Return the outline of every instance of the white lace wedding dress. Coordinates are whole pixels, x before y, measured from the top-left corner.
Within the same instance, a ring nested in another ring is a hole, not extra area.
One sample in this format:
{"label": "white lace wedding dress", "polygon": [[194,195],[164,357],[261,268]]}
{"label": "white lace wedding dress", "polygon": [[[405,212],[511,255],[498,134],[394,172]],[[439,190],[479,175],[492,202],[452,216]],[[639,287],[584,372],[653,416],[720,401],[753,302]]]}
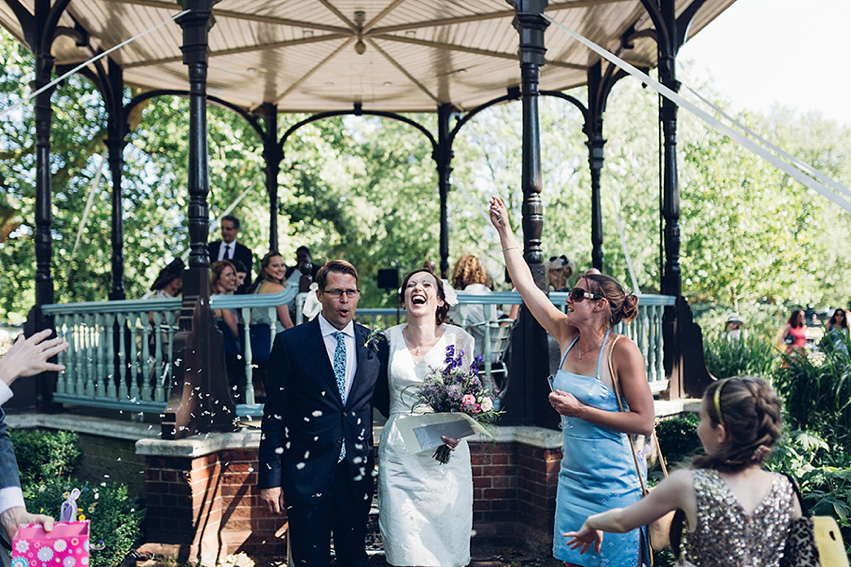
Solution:
{"label": "white lace wedding dress", "polygon": [[397,416],[409,413],[415,401],[414,393],[422,383],[431,368],[441,369],[445,366],[446,346],[453,345],[464,352],[464,364],[468,366],[473,359],[474,339],[458,326],[442,325],[445,333],[419,363],[415,363],[402,334],[405,325],[396,325],[385,332],[389,342],[389,367],[390,415],[381,436],[378,454],[379,472],[378,485],[379,525],[387,561],[390,565],[456,567],[468,565],[470,561],[470,540],[472,528],[473,487],[469,447],[463,439],[444,466],[434,459],[432,449],[415,455],[409,453],[395,424]]}

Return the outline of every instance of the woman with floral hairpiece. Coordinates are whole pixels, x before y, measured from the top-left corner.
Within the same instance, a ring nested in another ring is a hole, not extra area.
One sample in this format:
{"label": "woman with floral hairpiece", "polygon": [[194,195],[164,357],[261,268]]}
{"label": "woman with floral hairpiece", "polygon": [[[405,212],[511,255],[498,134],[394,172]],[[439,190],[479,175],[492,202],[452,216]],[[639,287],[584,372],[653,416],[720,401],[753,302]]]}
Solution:
{"label": "woman with floral hairpiece", "polygon": [[390,394],[390,415],[384,427],[378,449],[379,475],[378,483],[379,525],[387,563],[396,566],[419,566],[460,567],[470,563],[473,491],[470,453],[466,441],[442,437],[453,452],[447,464],[442,464],[428,451],[413,455],[409,453],[396,423],[398,417],[409,414],[418,400],[416,393],[431,370],[445,366],[448,346],[454,347],[455,354],[463,350],[462,363],[468,367],[473,359],[474,339],[459,327],[446,324],[449,306],[448,292],[441,281],[427,266],[410,273],[404,278],[400,293],[400,301],[407,311],[407,323],[392,327],[385,332],[389,344],[388,379]]}
{"label": "woman with floral hairpiece", "polygon": [[[553,551],[555,557],[569,565],[589,566],[636,567],[646,555],[640,529],[608,537],[599,554],[583,555],[566,545],[562,534],[578,525],[589,515],[615,507],[629,506],[641,499],[641,485],[627,435],[648,435],[653,431],[654,407],[640,350],[630,339],[615,334],[612,329],[620,320],[632,320],[637,314],[638,297],[626,294],[616,280],[606,275],[586,275],[578,280],[568,296],[566,313],[557,309],[542,290],[537,287],[511,229],[506,206],[495,196],[490,201],[490,218],[499,235],[507,268],[529,311],[557,342],[563,355],[557,372],[551,384],[550,404],[562,417],[563,439],[563,456],[558,480]],[[625,411],[620,411],[615,392],[615,379],[623,398]]]}

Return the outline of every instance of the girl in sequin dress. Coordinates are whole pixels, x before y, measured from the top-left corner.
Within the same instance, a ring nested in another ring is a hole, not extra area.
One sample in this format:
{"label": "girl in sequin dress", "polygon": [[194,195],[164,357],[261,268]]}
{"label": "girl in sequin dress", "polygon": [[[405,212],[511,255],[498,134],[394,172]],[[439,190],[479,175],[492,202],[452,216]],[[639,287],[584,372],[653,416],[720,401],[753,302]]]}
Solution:
{"label": "girl in sequin dress", "polygon": [[791,523],[801,516],[800,504],[787,477],[764,470],[760,464],[782,432],[781,404],[771,386],[763,380],[746,377],[718,381],[709,386],[702,400],[701,419],[697,432],[706,454],[696,459],[691,468],[675,471],[637,504],[588,517],[579,531],[564,533],[568,544],[584,553],[592,546],[599,551],[604,538],[603,532],[624,532],[649,523],[672,510],[681,510],[685,517],[685,529],[672,526],[672,545],[681,565],[704,567],[778,567]]}

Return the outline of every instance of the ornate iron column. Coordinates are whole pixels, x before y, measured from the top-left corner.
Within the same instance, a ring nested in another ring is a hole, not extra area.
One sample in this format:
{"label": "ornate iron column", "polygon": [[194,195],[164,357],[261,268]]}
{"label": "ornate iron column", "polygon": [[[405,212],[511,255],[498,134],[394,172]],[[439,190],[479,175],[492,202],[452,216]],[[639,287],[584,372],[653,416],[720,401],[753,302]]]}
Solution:
{"label": "ornate iron column", "polygon": [[[697,396],[712,379],[704,365],[701,328],[693,322],[691,310],[682,294],[681,266],[679,262],[680,236],[679,220],[680,212],[680,199],[676,156],[677,104],[663,97],[659,118],[663,131],[663,168],[662,215],[664,219],[663,237],[665,258],[661,278],[661,290],[663,294],[677,296],[677,305],[666,308],[663,318],[664,357],[665,369],[670,381],[668,394],[671,399],[680,398],[684,392]],[[680,84],[676,78],[676,56],[685,39],[689,25],[706,0],[695,0],[677,17],[675,0],[641,0],[653,23],[658,49],[658,69],[660,82],[675,92],[679,90]]]}
{"label": "ornate iron column", "polygon": [[440,207],[440,233],[439,238],[440,272],[442,278],[449,278],[449,240],[448,217],[448,195],[451,187],[450,176],[452,170],[451,161],[454,156],[452,149],[452,140],[450,124],[452,116],[458,112],[451,104],[445,103],[438,106],[438,134],[437,145],[433,153],[433,159],[435,159],[438,176]]}
{"label": "ornate iron column", "polygon": [[604,159],[604,145],[606,141],[603,137],[603,111],[605,107],[605,97],[600,98],[601,82],[601,63],[599,62],[588,69],[588,98],[589,110],[586,121],[587,146],[589,150],[589,162],[591,181],[591,230],[592,252],[592,266],[602,272],[604,268],[602,208],[601,203],[600,180]]}
{"label": "ornate iron column", "polygon": [[[681,278],[681,269],[679,261],[680,239],[679,219],[680,215],[678,176],[676,158],[677,104],[663,97],[660,115],[663,131],[663,208],[662,213],[665,220],[664,235],[665,261],[661,284],[662,294],[680,296],[682,291]],[[680,84],[676,79],[676,54],[680,46],[675,42],[677,25],[674,0],[661,0],[661,13],[668,31],[659,38],[659,77],[662,84],[675,91],[679,90]]]}
{"label": "ornate iron column", "polygon": [[265,126],[262,137],[264,147],[263,152],[265,164],[265,184],[269,200],[270,222],[270,251],[278,250],[278,177],[283,156],[283,149],[278,145],[277,123],[278,111],[277,106],[271,103],[264,103],[257,112],[262,116]]}
{"label": "ornate iron column", "polygon": [[[51,99],[54,88],[50,88],[37,95],[35,99],[34,115],[36,140],[36,158],[35,243],[36,260],[35,291],[36,309],[40,311],[40,306],[54,302],[54,288],[51,270],[52,248],[51,226],[52,222],[52,175],[50,167],[50,140],[52,116]],[[50,82],[55,59],[49,54],[49,44],[46,51],[37,51],[35,80],[33,86],[35,91]],[[47,325],[39,313],[36,317],[36,329],[44,329]]]}
{"label": "ornate iron column", "polygon": [[[509,2],[517,9],[513,24],[520,37],[521,96],[523,133],[522,146],[522,173],[521,184],[523,192],[522,214],[524,257],[531,270],[535,282],[541,289],[545,289],[545,272],[541,247],[541,237],[543,225],[543,208],[540,194],[542,187],[541,154],[538,108],[540,68],[545,62],[544,32],[549,24],[542,16],[548,0],[514,0]],[[504,423],[554,426],[555,422],[547,400],[547,387],[545,378],[549,372],[547,334],[525,307],[520,309],[519,322],[512,343],[518,347],[512,350],[511,364],[512,382],[508,389],[517,389],[505,395],[507,414]]]}
{"label": "ornate iron column", "polygon": [[112,254],[111,258],[112,276],[112,286],[109,296],[109,300],[122,300],[126,298],[123,279],[124,274],[123,233],[122,177],[123,169],[123,150],[126,144],[125,137],[128,131],[123,101],[123,72],[120,66],[111,59],[108,60],[108,76],[103,89],[108,115],[108,119],[106,144],[108,149],[108,162],[112,179],[112,197],[111,234]]}
{"label": "ornate iron column", "polygon": [[588,69],[588,109],[586,114],[585,131],[588,141],[592,196],[591,227],[592,253],[592,265],[600,271],[604,269],[602,210],[601,201],[601,173],[604,162],[604,145],[606,141],[603,136],[603,117],[606,107],[608,98],[615,83],[627,74],[611,65],[607,66],[605,73],[602,72],[602,63],[598,62]]}
{"label": "ornate iron column", "polygon": [[223,350],[223,340],[209,306],[210,290],[210,264],[207,248],[209,209],[207,198],[209,190],[206,112],[206,83],[208,51],[207,33],[213,24],[212,7],[217,0],[181,0],[181,6],[191,11],[177,19],[183,31],[183,59],[188,68],[190,117],[188,178],[190,195],[188,217],[190,244],[189,269],[184,278],[184,294],[180,319],[180,331],[176,334],[173,355],[173,383],[169,401],[162,422],[162,437],[172,439],[213,431],[230,431],[234,429],[235,408],[229,389]]}

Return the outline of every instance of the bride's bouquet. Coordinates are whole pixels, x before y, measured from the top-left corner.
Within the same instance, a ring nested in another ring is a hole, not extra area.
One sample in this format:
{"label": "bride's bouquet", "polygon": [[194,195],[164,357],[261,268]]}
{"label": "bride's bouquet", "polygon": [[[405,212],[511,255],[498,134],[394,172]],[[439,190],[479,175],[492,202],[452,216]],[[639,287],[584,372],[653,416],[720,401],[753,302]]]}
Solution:
{"label": "bride's bouquet", "polygon": [[[479,375],[483,360],[482,356],[477,356],[469,367],[465,367],[462,359],[464,352],[459,349],[457,353],[454,345],[448,345],[446,349],[446,356],[443,368],[431,368],[416,396],[417,400],[414,405],[415,412],[429,409],[434,412],[463,413],[479,424],[494,423],[503,412],[494,409],[493,394],[490,386],[484,383]],[[448,463],[451,453],[447,445],[441,444],[434,453],[434,458],[443,464]]]}

